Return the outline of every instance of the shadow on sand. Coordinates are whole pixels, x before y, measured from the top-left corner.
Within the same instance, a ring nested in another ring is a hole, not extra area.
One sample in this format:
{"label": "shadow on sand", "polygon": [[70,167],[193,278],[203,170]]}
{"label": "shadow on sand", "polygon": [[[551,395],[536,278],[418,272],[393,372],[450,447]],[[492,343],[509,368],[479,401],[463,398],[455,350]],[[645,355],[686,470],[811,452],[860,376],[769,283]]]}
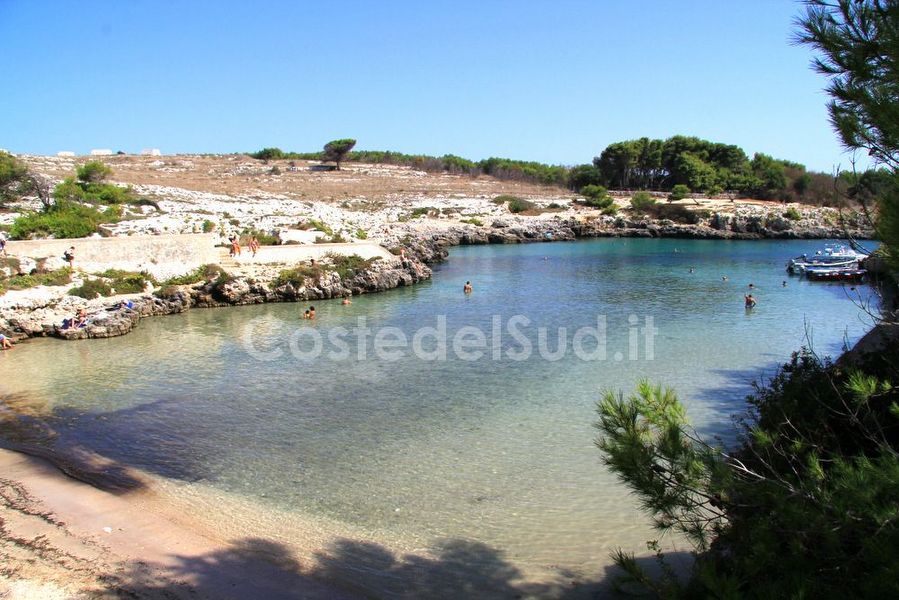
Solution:
{"label": "shadow on sand", "polygon": [[[570,573],[559,572],[554,581],[528,582],[518,568],[505,559],[501,552],[478,542],[452,540],[439,544],[432,555],[409,554],[398,556],[378,544],[341,539],[315,555],[308,566],[300,563],[286,546],[266,540],[251,538],[239,541],[228,549],[198,556],[173,556],[173,566],[164,566],[142,563],[128,565],[110,582],[117,591],[140,598],[235,598],[299,599],[338,598],[444,599],[469,598],[539,598],[573,600],[614,597],[614,580],[620,575],[615,567],[608,567],[595,579],[576,578]],[[670,556],[674,563],[684,568],[691,562],[686,552]],[[651,570],[655,560],[644,557],[637,562]]]}

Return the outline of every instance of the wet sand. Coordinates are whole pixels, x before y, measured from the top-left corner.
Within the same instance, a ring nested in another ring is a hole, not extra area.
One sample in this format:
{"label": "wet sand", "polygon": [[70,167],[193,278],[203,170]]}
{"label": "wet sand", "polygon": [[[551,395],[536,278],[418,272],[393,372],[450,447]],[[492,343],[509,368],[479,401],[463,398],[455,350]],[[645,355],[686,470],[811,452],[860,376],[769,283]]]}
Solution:
{"label": "wet sand", "polygon": [[106,492],[66,476],[46,460],[0,449],[0,595],[5,598],[105,598],[110,597],[167,598],[347,598],[357,597],[307,574],[308,570],[282,545],[262,539],[223,540],[187,515],[175,514],[148,489],[119,493]]}

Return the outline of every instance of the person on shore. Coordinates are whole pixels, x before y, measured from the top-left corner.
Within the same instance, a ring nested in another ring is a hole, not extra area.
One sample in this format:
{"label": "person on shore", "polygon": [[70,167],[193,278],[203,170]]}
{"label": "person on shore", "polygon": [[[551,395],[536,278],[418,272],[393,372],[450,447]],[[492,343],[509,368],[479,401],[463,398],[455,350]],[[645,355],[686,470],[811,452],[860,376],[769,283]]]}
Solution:
{"label": "person on shore", "polygon": [[3,334],[0,334],[0,349],[4,350],[11,349],[13,345],[10,339]]}
{"label": "person on shore", "polygon": [[310,306],[309,309],[309,318],[312,320],[316,319],[315,318],[315,308],[314,306]]}
{"label": "person on shore", "polygon": [[4,233],[0,232],[0,255],[5,256],[6,256],[6,252],[5,248],[6,244],[6,238]]}
{"label": "person on shore", "polygon": [[249,242],[249,247],[252,253],[252,257],[253,255],[254,259],[259,248],[259,243],[257,237],[253,236]]}
{"label": "person on shore", "polygon": [[72,322],[72,327],[77,328],[84,327],[87,322],[87,316],[85,308],[81,308],[77,313]]}
{"label": "person on shore", "polygon": [[75,249],[73,245],[63,253],[63,259],[67,262],[70,269],[74,270]]}
{"label": "person on shore", "polygon": [[750,294],[752,293],[748,294],[744,297],[745,305],[746,309],[751,309],[755,307],[757,302],[755,298]]}
{"label": "person on shore", "polygon": [[471,281],[466,281],[466,282],[463,288],[463,292],[466,294],[471,294],[473,290],[473,288],[470,282]]}
{"label": "person on shore", "polygon": [[310,258],[310,265],[311,267],[315,267],[316,266],[314,258]]}
{"label": "person on shore", "polygon": [[233,255],[236,257],[241,255],[241,251],[240,240],[239,236],[235,235],[233,241],[232,245]]}

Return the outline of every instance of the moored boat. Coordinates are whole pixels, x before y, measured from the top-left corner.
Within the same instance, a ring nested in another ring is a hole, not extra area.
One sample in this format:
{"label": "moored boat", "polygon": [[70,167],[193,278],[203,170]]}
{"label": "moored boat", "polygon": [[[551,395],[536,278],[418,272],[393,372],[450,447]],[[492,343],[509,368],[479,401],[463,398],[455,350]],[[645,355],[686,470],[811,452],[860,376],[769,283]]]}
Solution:
{"label": "moored boat", "polygon": [[841,245],[828,246],[811,256],[804,254],[789,261],[786,266],[788,272],[792,274],[803,274],[811,267],[830,267],[846,269],[858,269],[859,263],[866,255]]}
{"label": "moored boat", "polygon": [[865,269],[834,266],[826,266],[819,265],[815,266],[809,266],[805,268],[804,273],[807,278],[811,280],[830,281],[842,281],[857,282],[863,280],[867,272]]}

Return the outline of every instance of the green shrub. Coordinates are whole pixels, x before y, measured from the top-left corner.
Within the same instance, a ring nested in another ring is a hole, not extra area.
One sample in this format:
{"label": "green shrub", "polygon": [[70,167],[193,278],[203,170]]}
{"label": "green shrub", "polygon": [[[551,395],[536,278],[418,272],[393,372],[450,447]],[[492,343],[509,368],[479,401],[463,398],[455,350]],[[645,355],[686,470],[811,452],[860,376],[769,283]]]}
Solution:
{"label": "green shrub", "polygon": [[98,231],[99,224],[117,222],[121,217],[121,211],[116,207],[110,207],[102,212],[94,207],[71,202],[58,202],[45,211],[24,214],[15,220],[10,230],[10,236],[14,239],[27,239],[33,237],[43,237],[52,236],[56,238],[72,238],[85,237]]}
{"label": "green shrub", "polygon": [[413,209],[409,217],[412,219],[418,218],[424,216],[428,216],[433,211],[438,211],[433,207],[418,207]]}
{"label": "green shrub", "polygon": [[594,208],[605,209],[613,205],[613,200],[605,187],[598,185],[587,185],[582,188],[580,192],[585,198],[584,204]]}
{"label": "green shrub", "polygon": [[152,200],[138,197],[130,187],[121,187],[116,185],[104,183],[93,183],[77,181],[69,176],[53,190],[53,197],[58,202],[79,202],[89,204],[112,205],[149,205],[159,209],[158,204]]}
{"label": "green shrub", "polygon": [[467,218],[460,221],[461,223],[465,223],[480,227],[483,226],[483,222],[479,219],[475,218],[471,217],[473,218]]}
{"label": "green shrub", "polygon": [[278,287],[289,284],[295,287],[304,287],[308,278],[317,283],[321,278],[325,271],[322,266],[318,264],[314,266],[302,264],[298,264],[293,268],[282,270],[272,283],[273,287]]}
{"label": "green shrub", "polygon": [[99,183],[111,176],[113,172],[110,167],[99,161],[90,161],[76,168],[76,175],[78,180],[85,183]]}
{"label": "green shrub", "polygon": [[368,236],[367,232],[363,229],[360,228],[356,230],[355,235],[357,239],[359,239],[364,240],[368,238]]}
{"label": "green shrub", "polygon": [[616,215],[618,212],[618,208],[615,204],[611,204],[603,208],[601,212],[602,215],[608,215],[606,216]]}
{"label": "green shrub", "polygon": [[672,189],[668,197],[668,201],[671,202],[681,200],[687,197],[690,193],[690,188],[683,184],[676,184]]}
{"label": "green shrub", "polygon": [[212,221],[207,219],[203,221],[202,228],[203,233],[210,233],[216,228],[216,224]]}
{"label": "green shrub", "polygon": [[491,202],[495,204],[500,205],[505,204],[506,202],[519,201],[522,199],[518,197],[511,195],[501,195],[494,198]]}
{"label": "green shrub", "polygon": [[547,208],[552,209],[563,209],[564,207],[560,204],[556,202],[553,202],[549,204]]}
{"label": "green shrub", "polygon": [[153,295],[160,298],[170,298],[178,294],[180,291],[178,287],[173,285],[163,285],[162,287],[154,291]]}
{"label": "green shrub", "polygon": [[187,274],[170,278],[164,281],[162,285],[166,286],[189,285],[205,281],[228,280],[232,277],[218,265],[214,264],[204,264]]}
{"label": "green shrub", "polygon": [[346,255],[330,252],[325,255],[328,263],[323,267],[329,270],[337,272],[341,279],[345,279],[354,276],[360,272],[368,269],[381,258],[375,257],[368,259],[364,259],[356,254],[350,255]]}
{"label": "green shrub", "polygon": [[244,245],[248,245],[251,238],[255,237],[261,246],[265,246],[280,245],[280,239],[276,236],[263,231],[256,230],[251,228],[245,228],[241,233],[242,241],[240,242]]}
{"label": "green shrub", "polygon": [[631,199],[631,207],[634,212],[639,213],[643,213],[650,209],[654,205],[656,204],[656,200],[647,192],[636,192]]}
{"label": "green shrub", "polygon": [[265,148],[249,155],[253,158],[263,160],[276,160],[284,158],[288,156],[279,148],[273,147],[271,148]]}
{"label": "green shrub", "polygon": [[685,206],[681,205],[676,205],[656,203],[649,206],[645,212],[651,217],[657,219],[666,219],[683,224],[699,224],[703,218],[708,218],[711,213],[707,210],[691,210]]}
{"label": "green shrub", "polygon": [[[71,270],[68,267],[44,273],[38,273],[26,275],[15,275],[11,277],[0,279],[0,295],[12,290],[18,290],[27,289],[39,286],[62,286],[71,283]],[[6,258],[8,266],[12,266],[14,262],[19,262],[13,258]],[[16,263],[15,268],[19,268]]]}
{"label": "green shrub", "polygon": [[113,269],[109,269],[97,275],[109,281],[110,287],[114,289],[117,294],[136,293],[140,293],[145,290],[147,283],[151,283],[156,284],[156,280],[148,272],[136,272]]}
{"label": "green shrub", "polygon": [[511,213],[521,213],[526,211],[535,209],[537,207],[533,202],[519,198],[514,199],[509,201],[507,207]]}
{"label": "green shrub", "polygon": [[784,217],[790,220],[797,221],[801,219],[802,217],[801,213],[794,207],[789,207],[783,214]]}
{"label": "green shrub", "polygon": [[93,299],[99,297],[106,297],[112,295],[112,289],[110,285],[101,279],[88,279],[83,282],[81,286],[75,287],[69,290],[68,294],[88,299]]}
{"label": "green shrub", "polygon": [[315,219],[311,219],[306,222],[300,224],[299,228],[304,230],[313,229],[321,231],[328,237],[335,235],[333,229],[323,222]]}
{"label": "green shrub", "polygon": [[836,367],[806,351],[794,354],[791,361],[747,399],[747,410],[742,411],[728,449],[717,436],[705,439],[688,423],[687,410],[672,390],[642,382],[630,398],[610,390],[600,403],[600,445],[605,463],[625,481],[654,522],[658,534],[683,537],[693,549],[695,561],[686,580],[674,575],[660,555],[662,579],[649,578],[632,556],[619,550],[614,557],[632,582],[643,583],[655,592],[650,597],[683,598],[887,598],[899,595],[895,549],[899,546],[896,500],[899,464],[897,361],[899,345],[887,335],[882,349],[855,354],[846,364]]}

